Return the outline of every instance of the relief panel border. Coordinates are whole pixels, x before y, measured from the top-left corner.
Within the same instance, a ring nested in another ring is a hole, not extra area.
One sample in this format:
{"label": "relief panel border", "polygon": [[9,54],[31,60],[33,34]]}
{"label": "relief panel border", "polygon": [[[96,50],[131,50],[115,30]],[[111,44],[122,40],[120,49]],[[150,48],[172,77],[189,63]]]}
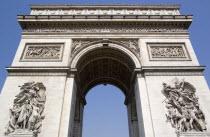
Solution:
{"label": "relief panel border", "polygon": [[[19,61],[22,62],[62,62],[63,59],[63,55],[65,46],[65,42],[58,42],[60,43],[55,42],[51,43],[52,42],[44,42],[38,43],[34,42],[32,43],[29,42],[25,43],[25,46],[20,59]],[[37,51],[32,51],[35,50]],[[50,56],[49,54],[50,51]],[[30,49],[31,47],[31,51]],[[43,51],[44,50],[46,51]]]}

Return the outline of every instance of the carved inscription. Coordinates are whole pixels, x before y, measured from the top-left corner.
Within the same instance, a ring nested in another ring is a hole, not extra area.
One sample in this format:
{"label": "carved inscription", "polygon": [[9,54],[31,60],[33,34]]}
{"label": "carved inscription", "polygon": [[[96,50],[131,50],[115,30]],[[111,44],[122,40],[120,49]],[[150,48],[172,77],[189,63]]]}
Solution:
{"label": "carved inscription", "polygon": [[15,96],[13,107],[9,111],[10,119],[6,127],[5,135],[9,135],[11,134],[13,136],[21,134],[24,135],[28,135],[33,137],[37,136],[37,134],[41,132],[42,122],[45,117],[44,112],[45,105],[46,99],[45,90],[46,92],[46,87],[40,82],[34,83],[36,82],[27,82],[29,83],[24,83],[24,85],[20,86],[20,92],[19,94]]}
{"label": "carved inscription", "polygon": [[161,92],[167,98],[162,102],[165,102],[165,107],[167,108],[167,112],[166,117],[167,117],[167,121],[171,123],[172,127],[176,129],[178,131],[184,132],[191,131],[200,131],[202,132],[207,130],[206,125],[204,113],[202,111],[199,106],[198,99],[199,99],[195,94],[196,90],[193,85],[192,85],[184,80],[180,81],[176,78],[169,84],[163,83],[163,88]]}
{"label": "carved inscription", "polygon": [[35,59],[36,60],[57,60],[61,59],[63,46],[62,44],[56,45],[50,44],[52,45],[48,44],[50,45],[42,44],[44,45],[39,44],[41,45],[26,45],[26,49],[25,51],[22,59],[25,60]]}
{"label": "carved inscription", "polygon": [[151,47],[151,54],[153,58],[185,58],[186,56],[182,47],[180,46],[163,47],[152,46]]}

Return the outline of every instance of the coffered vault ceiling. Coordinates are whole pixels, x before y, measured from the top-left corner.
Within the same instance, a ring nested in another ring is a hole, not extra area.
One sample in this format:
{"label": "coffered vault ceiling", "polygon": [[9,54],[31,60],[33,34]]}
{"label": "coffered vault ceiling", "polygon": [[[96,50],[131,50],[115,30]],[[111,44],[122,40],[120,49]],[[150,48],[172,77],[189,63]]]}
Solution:
{"label": "coffered vault ceiling", "polygon": [[103,48],[93,50],[88,53],[81,58],[77,66],[78,74],[81,87],[80,86],[83,95],[85,96],[90,89],[95,86],[99,84],[111,84],[116,86],[122,90],[126,97],[128,95],[129,90],[131,87],[131,83],[134,72],[134,66],[135,66],[131,59],[126,55],[123,53],[115,49],[108,47],[101,47]]}

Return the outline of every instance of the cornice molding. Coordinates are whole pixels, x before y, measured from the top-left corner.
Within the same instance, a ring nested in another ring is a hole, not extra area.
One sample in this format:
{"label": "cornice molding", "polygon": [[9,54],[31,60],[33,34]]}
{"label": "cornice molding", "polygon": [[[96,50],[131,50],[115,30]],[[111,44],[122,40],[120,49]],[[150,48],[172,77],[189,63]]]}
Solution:
{"label": "cornice molding", "polygon": [[197,71],[201,72],[205,70],[205,66],[144,66],[140,69],[143,71],[147,72],[160,71]]}
{"label": "cornice molding", "polygon": [[75,69],[71,69],[67,67],[8,67],[6,68],[8,72],[8,76],[63,76],[74,77],[75,73],[76,75],[77,70]]}
{"label": "cornice molding", "polygon": [[39,16],[23,15],[19,15],[18,20],[22,28],[24,33],[79,33],[83,32],[90,33],[146,33],[150,32],[155,33],[160,33],[164,32],[171,33],[177,32],[186,33],[192,21],[192,15],[165,16],[137,16],[133,15],[121,16],[120,15],[114,16],[106,16],[102,15],[92,16]]}
{"label": "cornice molding", "polygon": [[10,72],[9,71],[8,76],[67,76],[67,73],[64,73],[60,72],[62,73],[57,72],[51,73],[53,72],[43,73],[45,72],[38,73],[40,72],[30,72],[32,73],[28,72]]}
{"label": "cornice molding", "polygon": [[203,66],[149,66],[151,67],[147,66],[149,67],[144,67],[137,69],[135,69],[135,72],[138,78],[146,76],[202,76],[204,75],[203,72],[205,69],[205,67]]}
{"label": "cornice molding", "polygon": [[[135,69],[135,75],[136,73],[137,77],[151,76],[202,76],[204,75],[203,72],[205,69],[205,67],[203,66],[152,66],[150,67],[144,67]],[[75,77],[75,75],[77,72],[77,70],[75,69],[70,69],[66,67],[7,67],[8,75],[9,76],[62,76]]]}
{"label": "cornice molding", "polygon": [[145,72],[144,75],[147,76],[203,76],[203,73],[201,72]]}
{"label": "cornice molding", "polygon": [[141,21],[147,21],[151,22],[154,21],[158,22],[163,21],[192,21],[193,16],[191,15],[18,15],[18,20],[19,22],[24,21],[49,21],[47,22],[54,21],[60,22],[62,21],[66,22],[71,21],[83,21],[87,22],[88,20],[91,21],[110,21],[111,19],[112,23],[114,21],[132,21],[136,22]]}
{"label": "cornice molding", "polygon": [[18,73],[16,72],[24,73],[31,72],[35,73],[39,72],[37,73],[42,72],[50,72],[48,73],[53,72],[53,73],[57,72],[61,73],[62,71],[62,73],[64,72],[66,73],[72,71],[67,67],[6,67],[6,70],[10,73],[15,73],[13,72]]}

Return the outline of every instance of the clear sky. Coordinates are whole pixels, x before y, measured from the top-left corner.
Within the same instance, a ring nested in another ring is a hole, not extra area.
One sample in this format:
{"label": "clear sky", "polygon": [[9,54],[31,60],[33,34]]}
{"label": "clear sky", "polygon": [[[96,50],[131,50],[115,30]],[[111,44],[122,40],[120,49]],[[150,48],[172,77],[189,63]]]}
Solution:
{"label": "clear sky", "polygon": [[[21,29],[17,21],[17,15],[28,14],[30,13],[29,5],[36,4],[181,4],[181,14],[190,14],[194,15],[193,22],[189,30],[190,34],[190,39],[196,54],[201,66],[208,66],[204,72],[207,81],[210,86],[210,0],[113,0],[47,0],[2,0],[0,7],[0,18],[1,16],[0,24],[0,67],[0,92],[4,83],[7,73],[5,69],[6,66],[11,66],[14,57],[20,41],[21,37]],[[88,93],[87,98],[88,105],[85,107],[84,128],[84,137],[128,137],[126,106],[123,105],[124,97],[122,93],[116,88],[112,86],[104,86],[100,85],[92,89],[90,93]],[[104,117],[106,113],[107,117]]]}

